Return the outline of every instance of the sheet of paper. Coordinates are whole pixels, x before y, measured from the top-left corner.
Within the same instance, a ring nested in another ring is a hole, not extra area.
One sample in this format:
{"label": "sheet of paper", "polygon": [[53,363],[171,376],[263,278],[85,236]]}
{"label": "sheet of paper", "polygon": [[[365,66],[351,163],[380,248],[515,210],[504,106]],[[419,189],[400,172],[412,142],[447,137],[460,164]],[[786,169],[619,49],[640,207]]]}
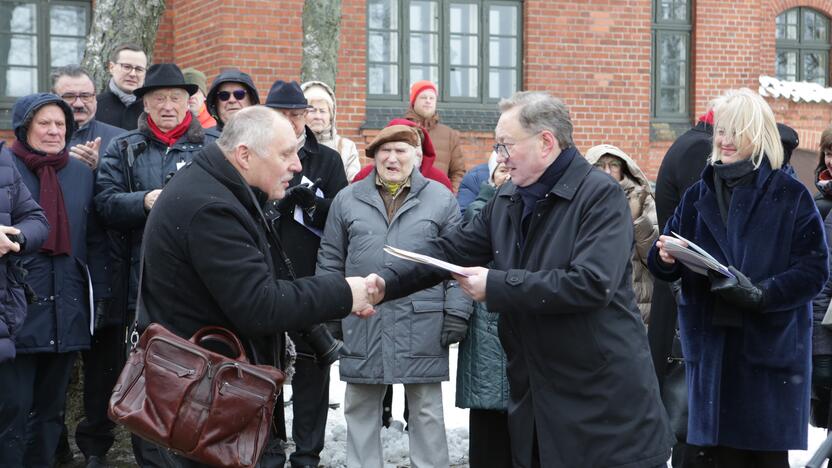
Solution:
{"label": "sheet of paper", "polygon": [[[321,230],[305,224],[302,211],[300,207],[296,206],[293,213],[293,219],[300,224],[313,233],[319,237],[322,237],[323,232]],[[301,184],[312,184],[313,182],[304,175],[301,180]],[[323,193],[320,188],[316,188],[316,195],[320,198],[325,198]]]}
{"label": "sheet of paper", "polygon": [[470,276],[464,273],[463,272],[464,267],[459,266],[425,255],[386,245],[384,251],[396,257],[415,262],[434,266],[447,271],[464,276]]}
{"label": "sheet of paper", "polygon": [[696,244],[672,231],[672,233],[676,238],[687,243],[687,247],[683,246],[682,243],[675,240],[670,240],[665,243],[665,248],[671,255],[690,269],[695,272],[706,276],[709,269],[728,277],[735,276],[723,265],[707,252]]}

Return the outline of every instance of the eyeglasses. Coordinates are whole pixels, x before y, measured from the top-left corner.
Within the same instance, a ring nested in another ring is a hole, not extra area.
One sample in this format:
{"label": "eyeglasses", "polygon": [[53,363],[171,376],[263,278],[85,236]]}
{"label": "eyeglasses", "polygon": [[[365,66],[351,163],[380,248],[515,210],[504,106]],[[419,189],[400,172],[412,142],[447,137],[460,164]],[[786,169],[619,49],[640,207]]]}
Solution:
{"label": "eyeglasses", "polygon": [[529,139],[538,135],[540,132],[535,133],[527,136],[518,140],[513,143],[497,143],[492,146],[493,150],[498,156],[503,158],[503,162],[508,162],[511,156],[509,151],[509,147],[512,147],[517,144],[521,142]]}
{"label": "eyeglasses", "polygon": [[227,91],[221,91],[216,94],[219,100],[224,102],[229,100],[231,98],[232,94],[236,100],[241,101],[246,97],[247,93],[246,89],[238,89],[231,92]]}
{"label": "eyeglasses", "polygon": [[146,73],[146,68],[139,66],[135,66],[131,64],[123,63],[118,63],[122,70],[128,74],[134,72],[139,75],[142,75]]}
{"label": "eyeglasses", "polygon": [[95,97],[95,93],[65,93],[60,96],[62,100],[69,104],[75,103],[75,100],[80,98],[82,102],[88,103],[92,101]]}
{"label": "eyeglasses", "polygon": [[600,161],[593,165],[599,169],[604,170],[608,169],[612,171],[613,170],[621,170],[622,166],[621,162],[616,161],[612,161],[600,162]]}

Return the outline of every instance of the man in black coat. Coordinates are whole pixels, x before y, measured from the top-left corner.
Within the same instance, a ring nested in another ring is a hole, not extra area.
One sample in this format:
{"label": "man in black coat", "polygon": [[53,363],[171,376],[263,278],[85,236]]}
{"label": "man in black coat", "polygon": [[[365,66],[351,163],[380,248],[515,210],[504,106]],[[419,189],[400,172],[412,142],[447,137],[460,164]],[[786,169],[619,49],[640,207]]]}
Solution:
{"label": "man in black coat", "polygon": [[[270,89],[265,105],[276,110],[288,118],[299,141],[298,155],[302,166],[302,172],[295,174],[285,197],[275,207],[280,216],[275,226],[284,244],[291,247],[286,251],[298,277],[314,276],[322,231],[325,226],[330,205],[338,192],[348,185],[340,155],[334,150],[318,143],[313,131],[306,126],[305,117],[310,107],[298,82],[277,80]],[[319,465],[321,452],[324,446],[327,415],[329,408],[330,363],[320,358],[302,333],[289,333],[297,349],[296,372],[292,380],[293,424],[292,433],[296,448],[290,459],[293,468]],[[315,181],[315,189],[307,187]],[[341,327],[333,325],[332,329],[337,331]]]}
{"label": "man in black coat", "polygon": [[[476,217],[431,241],[426,253],[468,268],[453,276],[474,300],[487,302],[490,312],[499,313],[499,337],[507,357],[507,374],[509,381],[509,424],[513,466],[524,468],[618,467],[649,468],[664,466],[674,441],[660,398],[644,330],[632,287],[630,258],[633,244],[632,222],[625,195],[614,179],[595,169],[579,154],[572,140],[572,124],[565,104],[545,93],[520,92],[500,103],[502,113],[496,129],[498,161],[505,163],[512,177]],[[369,291],[373,300],[399,298],[447,278],[447,273],[426,265],[392,260]]]}
{"label": "man in black coat", "polygon": [[[300,329],[316,323],[343,318],[351,311],[362,317],[374,312],[367,300],[365,279],[331,274],[286,281],[279,279],[285,266],[279,245],[261,208],[266,201],[284,198],[289,182],[301,169],[296,147],[297,142],[287,119],[259,105],[240,111],[228,122],[220,139],[207,147],[171,181],[159,198],[148,219],[141,293],[141,299],[149,321],[159,323],[182,337],[189,337],[203,326],[222,326],[234,332],[248,347],[247,351],[256,363],[285,367],[283,331]],[[278,459],[283,449],[270,444],[275,450],[268,466],[284,466]],[[190,467],[199,465],[163,451],[163,458],[179,458],[179,466]]]}
{"label": "man in black coat", "polygon": [[138,126],[138,119],[143,111],[143,103],[132,93],[143,86],[147,70],[147,57],[145,53],[137,44],[125,43],[116,47],[111,54],[108,65],[108,70],[112,77],[108,84],[108,89],[97,96],[98,108],[95,115],[97,120],[126,130],[135,130]]}

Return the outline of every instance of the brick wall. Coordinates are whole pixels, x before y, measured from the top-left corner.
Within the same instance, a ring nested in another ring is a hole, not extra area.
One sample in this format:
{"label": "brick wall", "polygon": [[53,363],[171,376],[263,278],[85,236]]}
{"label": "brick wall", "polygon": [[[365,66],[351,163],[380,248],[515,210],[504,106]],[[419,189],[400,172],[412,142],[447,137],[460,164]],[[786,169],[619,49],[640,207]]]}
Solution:
{"label": "brick wall", "polygon": [[[650,177],[654,177],[670,141],[650,141],[651,0],[526,0],[523,4],[523,89],[547,91],[563,99],[572,111],[575,143],[582,152],[597,143],[615,144],[635,158]],[[252,75],[263,99],[274,79],[298,79],[302,54],[302,0],[170,0],[158,33],[154,62],[166,61],[199,68],[212,80],[223,68],[236,66]],[[721,0],[698,0],[694,2],[691,54],[691,91],[692,119],[704,112],[709,100],[728,89],[744,86],[757,90],[758,76],[774,74],[775,41],[774,36],[775,17],[784,10],[798,6],[811,7],[832,18],[832,0],[752,0],[744,2],[725,2]],[[366,0],[343,0],[336,89],[338,129],[362,148],[378,131],[362,128],[366,120]],[[801,149],[816,151],[819,134],[832,120],[832,105],[795,102],[784,99],[768,99],[779,121],[792,125],[801,134]],[[486,160],[493,142],[492,132],[463,132],[463,147],[468,168]],[[11,138],[10,131],[0,131],[0,138]]]}

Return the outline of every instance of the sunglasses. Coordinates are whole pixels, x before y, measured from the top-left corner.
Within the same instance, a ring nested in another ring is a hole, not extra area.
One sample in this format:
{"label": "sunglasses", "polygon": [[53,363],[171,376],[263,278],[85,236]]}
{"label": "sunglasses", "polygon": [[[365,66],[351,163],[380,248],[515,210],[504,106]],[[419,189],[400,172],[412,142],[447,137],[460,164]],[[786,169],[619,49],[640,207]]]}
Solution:
{"label": "sunglasses", "polygon": [[219,100],[224,102],[229,100],[233,93],[234,98],[239,101],[245,98],[248,92],[244,89],[237,89],[232,92],[226,91],[221,91],[216,94]]}

